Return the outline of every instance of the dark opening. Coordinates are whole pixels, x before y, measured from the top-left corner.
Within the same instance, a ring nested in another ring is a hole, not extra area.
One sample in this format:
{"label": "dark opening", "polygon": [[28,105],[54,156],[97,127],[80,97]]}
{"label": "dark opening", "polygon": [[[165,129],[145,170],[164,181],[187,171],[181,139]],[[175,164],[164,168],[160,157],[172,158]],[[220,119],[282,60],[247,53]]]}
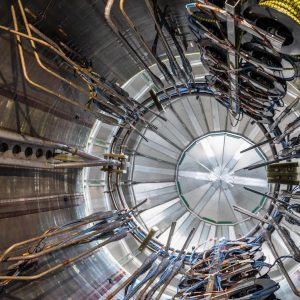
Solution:
{"label": "dark opening", "polygon": [[25,150],[25,156],[28,157],[32,155],[33,153],[33,149],[31,147],[27,147]]}
{"label": "dark opening", "polygon": [[1,143],[0,146],[0,152],[4,152],[8,151],[9,147],[7,143]]}
{"label": "dark opening", "polygon": [[13,155],[14,154],[17,154],[21,152],[21,146],[19,145],[15,145],[12,150]]}
{"label": "dark opening", "polygon": [[53,152],[51,150],[47,150],[46,153],[46,159],[49,159],[53,157]]}
{"label": "dark opening", "polygon": [[43,156],[43,150],[39,148],[39,149],[36,150],[36,157],[39,158]]}

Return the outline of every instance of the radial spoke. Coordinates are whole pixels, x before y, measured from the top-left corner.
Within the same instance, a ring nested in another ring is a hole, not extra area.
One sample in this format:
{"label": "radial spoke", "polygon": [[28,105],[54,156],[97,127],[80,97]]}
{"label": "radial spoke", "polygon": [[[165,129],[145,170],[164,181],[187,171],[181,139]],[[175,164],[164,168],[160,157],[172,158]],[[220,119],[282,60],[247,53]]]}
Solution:
{"label": "radial spoke", "polygon": [[198,180],[211,181],[211,174],[206,172],[187,171],[186,171],[180,171],[180,177],[188,178],[192,178]]}
{"label": "radial spoke", "polygon": [[[180,116],[172,106],[171,105],[171,109],[173,113],[179,121],[185,130],[189,135],[190,136],[190,140],[193,140],[194,138],[188,127],[183,121]],[[172,125],[176,128],[176,125],[175,127],[173,123]]]}
{"label": "radial spoke", "polygon": [[[179,150],[179,151],[183,151],[183,148],[179,147],[179,146],[164,135],[158,131],[153,131],[154,133],[163,139],[175,148]],[[181,133],[177,132],[178,135]],[[187,141],[185,144],[186,144],[189,142]],[[183,139],[182,135],[181,138]]]}
{"label": "radial spoke", "polygon": [[187,115],[190,118],[191,124],[193,127],[198,137],[199,136],[203,135],[204,132],[201,126],[191,105],[189,97],[185,97],[185,101],[183,101],[183,105]]}
{"label": "radial spoke", "polygon": [[[244,216],[243,216],[238,212],[233,209],[233,206],[238,204],[236,202],[236,201],[231,192],[230,189],[226,188],[224,188],[223,191],[230,206],[234,215],[235,215],[237,221],[241,221],[244,220]],[[243,234],[246,234],[248,231],[245,223],[244,222],[240,222],[239,225],[241,227]]]}
{"label": "radial spoke", "polygon": [[195,158],[188,152],[187,152],[186,156],[187,156],[192,160],[205,169],[209,172],[212,173],[214,173],[212,170],[202,163],[200,162]]}
{"label": "radial spoke", "polygon": [[140,156],[145,158],[150,159],[155,161],[165,163],[163,164],[168,164],[175,167],[176,164],[162,159],[160,159],[156,157],[154,157],[147,155],[142,154],[138,152],[135,153],[136,156]]}
{"label": "radial spoke", "polygon": [[215,184],[211,183],[211,184],[208,189],[206,193],[199,199],[199,202],[197,206],[195,207],[194,212],[199,215],[200,215],[202,211],[211,198],[213,197],[216,192],[218,188]]}
{"label": "radial spoke", "polygon": [[150,141],[146,144],[142,146],[144,146],[148,148],[151,148],[152,153],[158,152],[163,154],[164,155],[168,156],[172,158],[178,158],[180,152],[174,151],[174,150],[169,148],[165,146],[163,146],[159,143],[152,141]]}
{"label": "radial spoke", "polygon": [[236,185],[250,186],[259,187],[263,187],[267,188],[268,187],[268,183],[266,179],[255,178],[249,177],[233,176],[233,184]]}

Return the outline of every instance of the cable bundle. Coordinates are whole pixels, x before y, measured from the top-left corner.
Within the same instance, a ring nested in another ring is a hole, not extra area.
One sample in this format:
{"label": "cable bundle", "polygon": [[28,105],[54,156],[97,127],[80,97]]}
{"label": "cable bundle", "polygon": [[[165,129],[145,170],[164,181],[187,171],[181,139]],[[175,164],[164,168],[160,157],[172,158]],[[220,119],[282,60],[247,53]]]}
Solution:
{"label": "cable bundle", "polygon": [[272,8],[279,11],[293,19],[293,20],[299,24],[300,24],[300,1],[298,0],[261,0],[259,3],[260,6],[264,6],[267,7]]}

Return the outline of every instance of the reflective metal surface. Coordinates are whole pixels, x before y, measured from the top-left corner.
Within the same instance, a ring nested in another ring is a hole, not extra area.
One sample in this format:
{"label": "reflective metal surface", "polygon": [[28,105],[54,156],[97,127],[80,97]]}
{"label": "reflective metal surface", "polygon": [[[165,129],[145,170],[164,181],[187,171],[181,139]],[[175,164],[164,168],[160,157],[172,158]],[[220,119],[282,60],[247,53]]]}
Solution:
{"label": "reflective metal surface", "polygon": [[[181,200],[192,214],[202,220],[217,224],[227,225],[244,221],[241,217],[233,211],[232,205],[244,201],[241,205],[246,206],[248,210],[257,212],[264,206],[265,198],[258,195],[256,197],[240,187],[246,186],[255,187],[264,192],[268,191],[268,186],[265,169],[261,169],[245,172],[244,167],[259,162],[266,160],[260,150],[255,149],[247,153],[247,157],[239,152],[252,143],[239,135],[226,132],[219,132],[206,135],[195,141],[186,148],[179,159],[176,172],[176,184],[178,193]],[[246,201],[247,198],[252,201]]]}
{"label": "reflective metal surface", "polygon": [[[204,222],[191,214],[181,202],[176,185],[176,166],[181,154],[191,142],[207,133],[218,132],[237,133],[256,143],[265,139],[264,133],[246,117],[235,127],[224,106],[219,105],[210,95],[190,96],[174,99],[171,105],[164,102],[166,122],[149,114],[145,116],[158,127],[157,133],[147,129],[145,133],[150,142],[141,141],[139,136],[132,132],[124,150],[131,160],[126,174],[121,175],[121,186],[129,206],[148,198],[148,202],[141,207],[137,219],[144,231],[156,225],[160,230],[157,240],[166,243],[172,220],[178,221],[171,247],[181,248],[191,227],[197,228],[190,245],[200,245],[201,251],[212,244],[210,239],[228,235],[231,239],[238,238],[254,228],[257,222],[251,219],[236,225],[218,225],[211,222]],[[0,251],[14,243],[40,234],[51,226],[61,225],[71,220],[83,217],[97,211],[111,209],[113,205],[109,196],[110,187],[107,183],[107,174],[94,167],[83,170],[47,170],[36,168],[30,170],[23,167],[6,167],[0,166]],[[26,83],[22,74],[15,36],[1,31],[0,42],[0,128],[72,146],[101,157],[108,151],[116,133],[115,127],[97,121],[87,113],[61,102],[50,95],[42,93]],[[148,98],[148,90],[155,87],[144,72],[137,73],[143,68],[135,63],[106,24],[103,12],[107,1],[64,1],[24,1],[25,10],[31,23],[54,40],[62,41],[92,61],[96,71],[121,85],[129,92],[130,96],[141,102]],[[113,288],[130,275],[144,260],[150,251],[138,252],[140,243],[130,235],[124,240],[111,244],[82,261],[67,267],[59,272],[34,282],[13,284],[0,294],[0,299],[101,299]],[[188,56],[192,64],[195,80],[202,80],[207,72],[200,62],[199,54],[188,27],[184,7],[186,1],[160,1],[162,5],[170,4],[175,22],[179,24],[182,34],[188,45]],[[89,99],[56,78],[50,77],[37,65],[28,42],[23,43],[28,70],[34,79],[66,97],[71,97],[85,105]],[[155,35],[154,26],[145,6],[136,1],[126,1],[125,7],[129,16],[134,18],[136,24],[149,46]],[[76,76],[55,56],[40,48],[45,65],[67,79],[76,80]],[[78,254],[74,248],[63,251],[59,251],[41,263],[39,267],[54,266],[57,261]],[[11,0],[0,2],[0,24],[12,27],[10,11]],[[242,186],[236,184],[232,199],[241,199],[239,194],[247,195],[243,199],[245,207],[251,208],[255,205],[249,201],[259,202],[257,197],[243,192]],[[299,93],[297,80],[288,84],[288,93],[284,100],[286,105],[290,104]],[[119,11],[112,10],[127,39],[135,41],[124,26]],[[273,241],[281,250],[280,256],[286,254],[287,250],[275,233],[272,237]],[[289,228],[294,239],[299,241],[299,234],[296,227],[284,220],[284,225]],[[282,128],[292,120],[294,115],[299,115],[299,108],[294,106],[293,113],[283,120]],[[268,160],[273,156],[269,145],[262,145],[261,150]],[[265,178],[262,170],[251,173],[251,177]],[[277,280],[283,279],[275,268],[271,275]],[[272,263],[274,258],[265,244],[267,258]],[[139,50],[148,65],[155,62]],[[296,266],[286,262],[289,272],[296,272]],[[165,294],[174,294],[174,284],[170,284]],[[267,200],[260,213],[264,214],[269,205]],[[20,30],[25,30],[19,14]],[[240,218],[231,214],[229,219],[236,220]],[[165,52],[158,46],[159,56]],[[153,66],[154,73],[159,74],[157,67]],[[245,174],[241,171],[240,177],[250,176]],[[17,154],[15,159],[25,159]],[[212,216],[211,208],[206,214]],[[205,194],[202,184],[199,188]],[[8,150],[12,156],[12,146]],[[229,206],[225,213],[230,213]],[[236,154],[229,151],[227,155]],[[5,157],[1,151],[0,158]],[[247,163],[240,159],[241,164]],[[263,192],[267,190],[257,188]]]}

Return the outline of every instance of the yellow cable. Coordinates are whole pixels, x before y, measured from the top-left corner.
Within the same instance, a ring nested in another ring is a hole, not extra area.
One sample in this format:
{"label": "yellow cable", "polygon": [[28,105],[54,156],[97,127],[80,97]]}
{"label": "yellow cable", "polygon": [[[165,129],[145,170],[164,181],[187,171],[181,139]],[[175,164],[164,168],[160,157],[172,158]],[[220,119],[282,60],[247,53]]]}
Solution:
{"label": "yellow cable", "polygon": [[201,22],[204,21],[212,23],[216,23],[218,21],[214,19],[213,19],[200,16],[198,14],[194,13],[193,14],[192,16],[196,19]]}
{"label": "yellow cable", "polygon": [[260,0],[259,5],[275,9],[288,16],[300,25],[300,0]]}

